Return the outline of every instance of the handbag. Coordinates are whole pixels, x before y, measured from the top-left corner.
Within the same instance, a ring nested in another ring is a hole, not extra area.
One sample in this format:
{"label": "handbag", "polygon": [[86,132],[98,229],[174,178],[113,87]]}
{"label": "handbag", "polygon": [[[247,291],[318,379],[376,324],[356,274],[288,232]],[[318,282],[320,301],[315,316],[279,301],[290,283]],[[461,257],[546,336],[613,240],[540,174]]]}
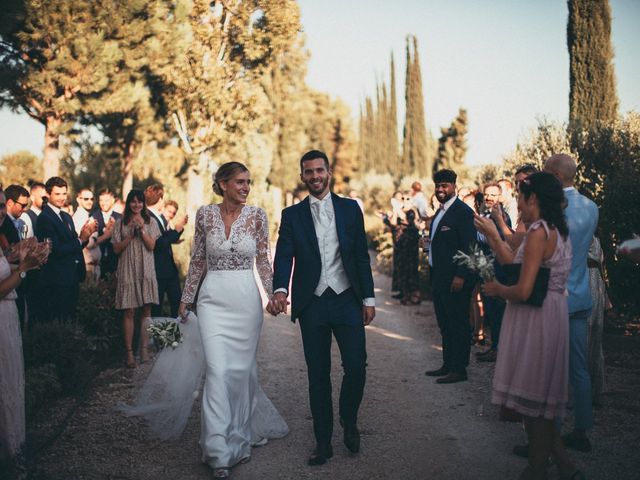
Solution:
{"label": "handbag", "polygon": [[[546,267],[540,267],[536,276],[532,292],[529,297],[524,303],[532,306],[541,307],[546,297],[550,275],[550,268]],[[522,264],[520,263],[515,263],[511,264],[506,264],[502,265],[505,278],[504,284],[508,286],[512,286],[518,283]]]}

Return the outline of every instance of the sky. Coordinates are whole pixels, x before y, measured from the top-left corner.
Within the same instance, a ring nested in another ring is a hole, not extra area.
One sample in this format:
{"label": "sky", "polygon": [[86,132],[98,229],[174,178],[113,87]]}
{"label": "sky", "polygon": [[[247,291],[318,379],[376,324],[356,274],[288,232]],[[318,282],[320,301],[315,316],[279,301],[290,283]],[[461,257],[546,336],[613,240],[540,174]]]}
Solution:
{"label": "sky", "polygon": [[[310,57],[307,79],[309,85],[342,100],[351,108],[355,128],[360,105],[366,95],[375,95],[376,81],[389,80],[389,59],[392,52],[395,57],[399,123],[402,128],[404,111],[405,39],[408,34],[417,35],[422,74],[427,127],[437,139],[441,128],[449,125],[461,107],[467,109],[469,122],[467,163],[471,165],[497,163],[543,119],[564,122],[568,118],[569,60],[566,44],[567,5],[565,0],[394,0],[299,0],[302,22]],[[610,0],[613,16],[612,39],[615,51],[615,65],[621,113],[640,109],[640,55],[636,54],[640,43],[640,0]],[[44,127],[27,117],[2,110],[0,114],[0,155],[23,149],[42,155]]]}

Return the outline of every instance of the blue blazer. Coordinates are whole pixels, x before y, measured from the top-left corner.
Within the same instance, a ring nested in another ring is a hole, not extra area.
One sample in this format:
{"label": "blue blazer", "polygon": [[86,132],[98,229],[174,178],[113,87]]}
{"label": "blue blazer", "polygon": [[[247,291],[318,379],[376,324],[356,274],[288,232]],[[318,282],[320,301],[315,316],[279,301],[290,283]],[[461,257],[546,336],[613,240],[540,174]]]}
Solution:
{"label": "blue blazer", "polygon": [[[293,268],[293,279],[291,285],[291,317],[294,322],[312,299],[321,276],[321,258],[308,197],[301,202],[283,210],[274,260],[274,271],[273,290],[283,288],[289,290],[289,282]],[[335,221],[343,266],[356,297],[360,300],[374,297],[373,280],[362,212],[356,201],[330,193],[335,214]]]}
{"label": "blue blazer", "polygon": [[82,251],[83,247],[75,230],[72,217],[68,213],[61,211],[62,220],[47,204],[38,217],[34,233],[40,242],[49,237],[52,242],[52,249],[47,262],[41,268],[40,282],[43,286],[52,285],[75,285],[84,280],[86,272]]}
{"label": "blue blazer", "polygon": [[471,246],[477,239],[477,232],[473,223],[473,210],[457,198],[446,211],[438,224],[437,231],[430,230],[432,264],[431,279],[434,290],[442,292],[449,292],[453,278],[457,276],[465,279],[464,288],[471,287],[474,283],[474,276],[468,269],[455,263],[453,257],[459,249],[468,253]]}
{"label": "blue blazer", "polygon": [[568,307],[569,313],[590,309],[592,304],[587,266],[587,257],[594,233],[597,227],[599,215],[598,208],[594,202],[581,194],[575,189],[565,189],[565,196],[568,203],[565,210],[565,214],[569,229],[569,237],[572,247],[572,264],[567,283],[568,297]]}

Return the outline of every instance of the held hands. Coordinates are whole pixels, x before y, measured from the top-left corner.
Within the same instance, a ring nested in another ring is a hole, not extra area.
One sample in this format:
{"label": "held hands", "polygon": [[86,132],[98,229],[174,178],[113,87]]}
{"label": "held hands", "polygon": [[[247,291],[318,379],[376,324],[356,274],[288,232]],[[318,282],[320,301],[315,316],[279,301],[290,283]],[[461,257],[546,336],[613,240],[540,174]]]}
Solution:
{"label": "held hands", "polygon": [[287,295],[283,292],[276,292],[272,297],[268,303],[266,307],[267,310],[271,315],[276,316],[280,313],[287,313],[287,307],[290,303],[287,299]]}

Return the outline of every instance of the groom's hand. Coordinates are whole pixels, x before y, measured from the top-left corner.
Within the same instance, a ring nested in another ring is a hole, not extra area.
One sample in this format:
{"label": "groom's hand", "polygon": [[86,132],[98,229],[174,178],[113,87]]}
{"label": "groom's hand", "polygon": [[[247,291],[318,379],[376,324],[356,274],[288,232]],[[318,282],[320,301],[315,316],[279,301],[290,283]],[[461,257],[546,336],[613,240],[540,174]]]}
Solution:
{"label": "groom's hand", "polygon": [[375,311],[375,307],[371,306],[363,306],[363,322],[365,326],[370,324],[373,320],[375,316],[376,312]]}
{"label": "groom's hand", "polygon": [[271,297],[270,304],[273,311],[271,313],[275,315],[279,313],[286,313],[288,304],[287,295],[283,292],[277,292]]}

